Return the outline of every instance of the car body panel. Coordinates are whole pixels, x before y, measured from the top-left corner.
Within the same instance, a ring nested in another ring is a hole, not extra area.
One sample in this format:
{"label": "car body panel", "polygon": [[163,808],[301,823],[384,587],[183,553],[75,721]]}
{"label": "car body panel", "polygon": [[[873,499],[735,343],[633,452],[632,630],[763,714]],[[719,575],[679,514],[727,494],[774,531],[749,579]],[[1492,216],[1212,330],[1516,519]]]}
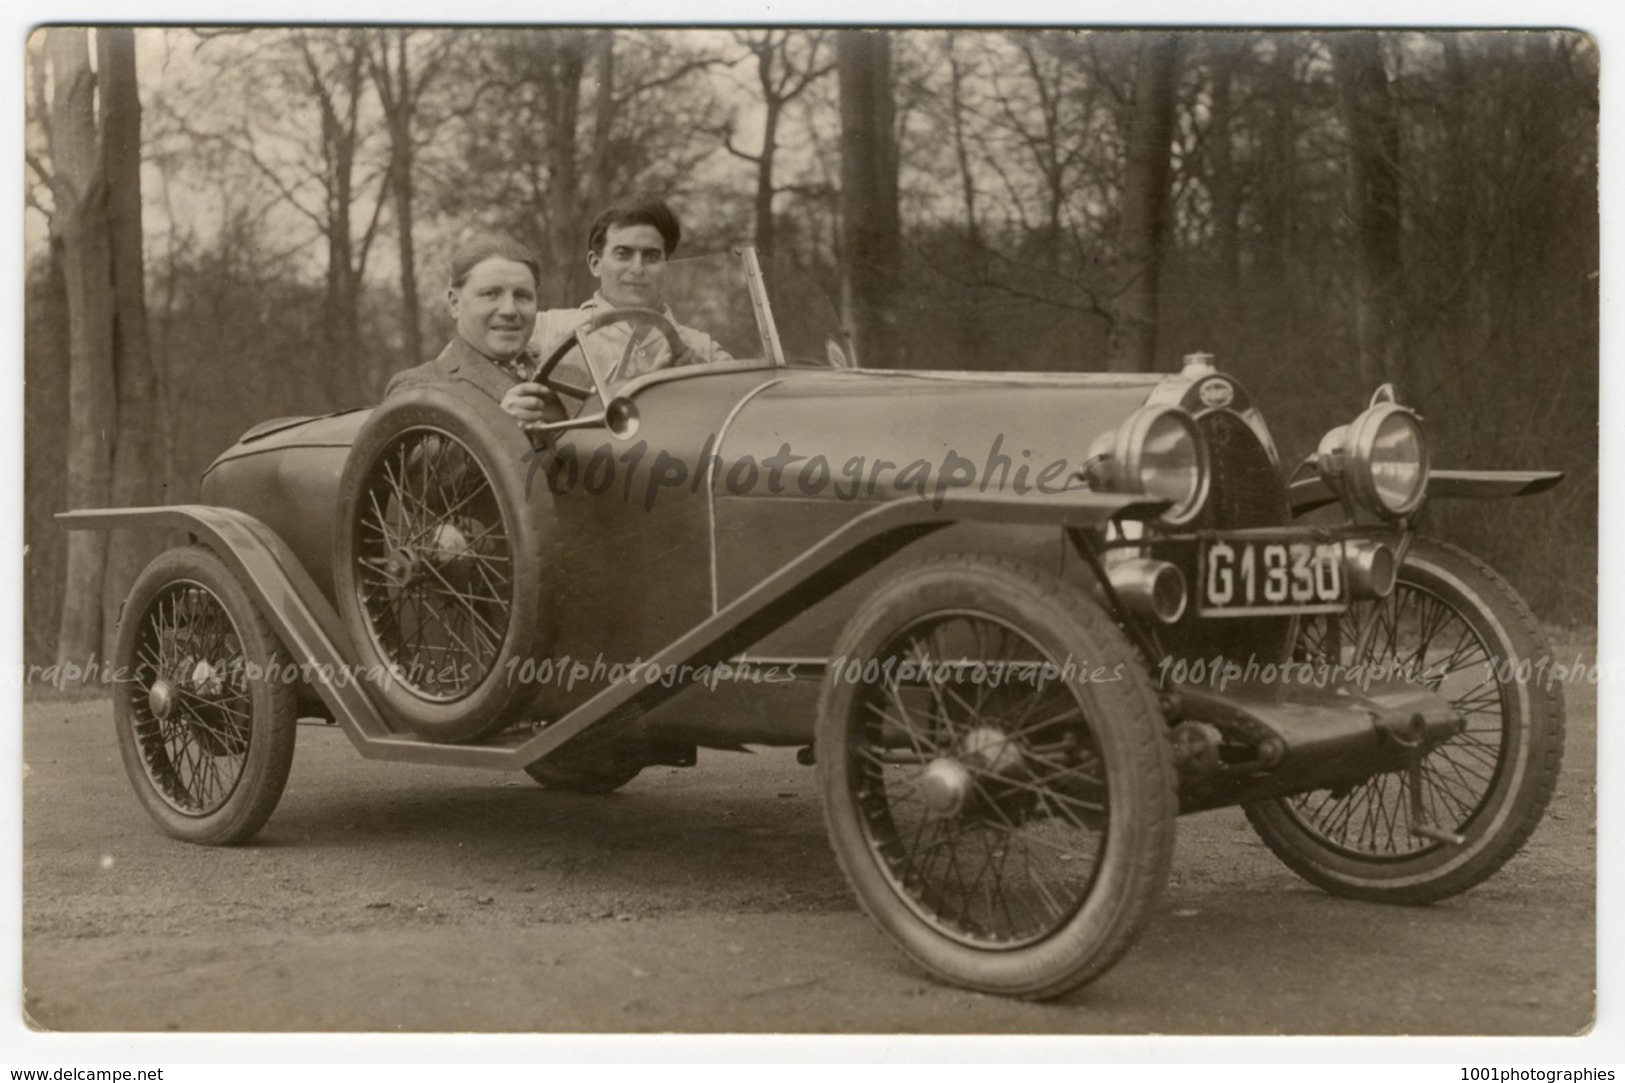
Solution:
{"label": "car body panel", "polygon": [[[558,720],[610,691],[612,664],[654,658],[882,506],[918,504],[938,519],[827,590],[807,594],[795,612],[763,628],[740,648],[791,676],[799,658],[806,672],[821,665],[842,625],[863,600],[884,586],[895,558],[955,550],[1003,553],[1050,570],[1112,603],[1056,516],[1039,511],[1057,491],[1085,489],[1080,473],[1096,441],[1147,403],[1174,404],[1197,417],[1244,422],[1205,430],[1257,437],[1268,487],[1276,486],[1280,458],[1245,387],[1198,356],[1178,374],[982,373],[801,367],[769,336],[771,359],[664,369],[631,380],[616,392],[636,405],[638,431],[621,440],[597,426],[553,433],[532,464],[530,499],[551,503],[547,578],[559,630],[553,658],[589,663],[589,677],[537,693],[535,717]],[[202,478],[203,501],[238,512],[277,540],[279,559],[317,595],[306,608],[332,610],[340,484],[349,451],[372,412],[356,410],[315,418],[281,418],[255,427],[216,460]],[[649,698],[643,725],[710,744],[801,742],[811,737],[810,681],[788,680],[686,690]],[[1494,496],[1540,490],[1548,475],[1440,471],[1440,495]],[[1023,522],[984,514],[988,506],[1014,506],[1031,503]],[[1206,517],[1207,528],[1264,525]],[[945,504],[980,510],[960,516],[940,514]],[[767,699],[799,705],[789,710],[763,707]],[[1299,484],[1293,496],[1316,496]]]}
{"label": "car body panel", "polygon": [[332,562],[334,523],[343,468],[356,435],[371,415],[371,410],[354,410],[307,419],[281,419],[277,427],[250,434],[216,458],[201,478],[200,497],[202,504],[237,509],[267,525],[286,543],[330,604],[334,604]]}

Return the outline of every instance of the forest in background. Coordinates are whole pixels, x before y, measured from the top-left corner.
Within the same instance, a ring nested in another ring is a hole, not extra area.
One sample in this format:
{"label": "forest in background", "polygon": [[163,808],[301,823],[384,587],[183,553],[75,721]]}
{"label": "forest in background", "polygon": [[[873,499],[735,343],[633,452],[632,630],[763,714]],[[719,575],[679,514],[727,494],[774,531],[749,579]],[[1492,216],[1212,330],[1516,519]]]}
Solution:
{"label": "forest in background", "polygon": [[1428,527],[1501,568],[1547,620],[1591,624],[1596,614],[1598,357],[1597,55],[1589,38],[1564,32],[1139,32],[329,28],[74,30],[39,31],[29,41],[26,292],[25,657],[30,662],[85,656],[106,642],[118,602],[155,540],[70,538],[49,517],[70,506],[194,501],[201,469],[251,425],[277,415],[315,414],[375,402],[390,374],[436,354],[446,338],[444,255],[473,228],[502,228],[535,246],[545,263],[544,306],[585,296],[584,227],[608,200],[647,190],[667,195],[685,220],[684,255],[746,242],[813,275],[839,303],[867,365],[994,370],[1175,370],[1183,353],[1209,351],[1259,400],[1289,462],[1362,407],[1377,382],[1390,379],[1426,419],[1438,466],[1564,469],[1569,477],[1555,492],[1509,504],[1440,504]]}

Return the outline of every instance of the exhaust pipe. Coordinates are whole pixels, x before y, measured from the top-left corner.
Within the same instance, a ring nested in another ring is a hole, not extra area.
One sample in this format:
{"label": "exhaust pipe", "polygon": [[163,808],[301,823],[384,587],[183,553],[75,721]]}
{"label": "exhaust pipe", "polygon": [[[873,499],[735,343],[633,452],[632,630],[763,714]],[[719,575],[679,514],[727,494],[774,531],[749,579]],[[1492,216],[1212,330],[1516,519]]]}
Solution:
{"label": "exhaust pipe", "polygon": [[1351,540],[1345,542],[1344,570],[1350,586],[1351,597],[1379,599],[1387,597],[1393,589],[1397,578],[1397,566],[1393,549],[1386,542],[1370,540]]}
{"label": "exhaust pipe", "polygon": [[1136,613],[1165,625],[1175,624],[1183,615],[1187,604],[1187,589],[1184,576],[1173,563],[1143,557],[1130,559],[1114,565],[1107,572],[1114,592],[1125,606]]}

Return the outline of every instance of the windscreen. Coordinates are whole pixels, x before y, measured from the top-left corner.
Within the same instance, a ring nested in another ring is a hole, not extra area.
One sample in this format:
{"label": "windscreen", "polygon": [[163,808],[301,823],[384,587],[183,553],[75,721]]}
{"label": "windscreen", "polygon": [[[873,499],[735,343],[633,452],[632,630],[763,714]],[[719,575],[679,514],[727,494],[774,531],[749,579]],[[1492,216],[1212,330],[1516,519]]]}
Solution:
{"label": "windscreen", "polygon": [[748,248],[731,252],[671,261],[666,268],[663,295],[678,322],[709,334],[737,361],[779,360],[767,344],[775,334],[785,364],[816,367],[851,367],[853,355],[849,340],[825,292],[812,278],[786,262],[778,262],[757,278],[755,291],[752,279],[760,272]]}
{"label": "windscreen", "polygon": [[763,345],[743,259],[730,253],[669,261],[666,269],[662,295],[679,324],[697,329],[710,336],[737,361],[760,361],[771,357]]}

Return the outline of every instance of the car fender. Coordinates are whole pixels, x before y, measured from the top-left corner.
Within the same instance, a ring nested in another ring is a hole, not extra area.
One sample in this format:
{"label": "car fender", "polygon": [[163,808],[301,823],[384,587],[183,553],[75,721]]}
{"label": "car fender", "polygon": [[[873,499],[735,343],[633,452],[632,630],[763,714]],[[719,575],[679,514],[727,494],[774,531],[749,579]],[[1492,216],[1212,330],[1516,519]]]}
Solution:
{"label": "car fender", "polygon": [[[1556,486],[1564,477],[1562,472],[1552,471],[1455,470],[1435,470],[1430,473],[1427,492],[1428,499],[1501,499],[1539,494]],[[1337,502],[1337,497],[1318,474],[1294,481],[1289,487],[1288,497],[1294,517]]]}
{"label": "car fender", "polygon": [[[975,521],[1093,529],[1118,516],[1141,518],[1160,513],[1166,504],[1138,496],[1084,492],[1023,495],[954,491],[941,500],[896,499],[868,509],[825,536],[775,572],[647,658],[644,667],[717,664],[734,657],[809,606],[914,541],[956,522]],[[296,661],[355,677],[342,623],[304,568],[277,535],[249,515],[230,509],[188,505],[167,507],[83,510],[57,516],[70,529],[176,529],[188,531],[217,551],[254,598]],[[683,686],[627,679],[608,686],[519,744],[452,745],[391,733],[360,680],[312,681],[341,727],[365,757],[517,770],[553,752],[591,727],[628,724],[638,713],[664,701]]]}

